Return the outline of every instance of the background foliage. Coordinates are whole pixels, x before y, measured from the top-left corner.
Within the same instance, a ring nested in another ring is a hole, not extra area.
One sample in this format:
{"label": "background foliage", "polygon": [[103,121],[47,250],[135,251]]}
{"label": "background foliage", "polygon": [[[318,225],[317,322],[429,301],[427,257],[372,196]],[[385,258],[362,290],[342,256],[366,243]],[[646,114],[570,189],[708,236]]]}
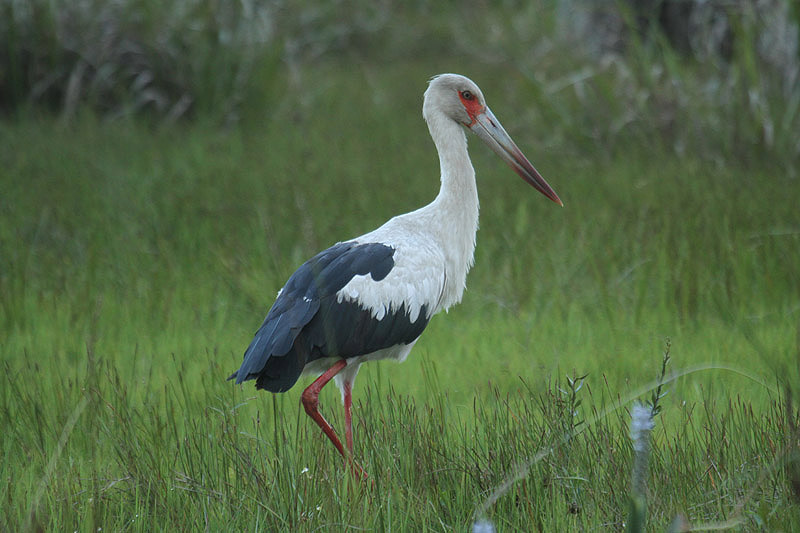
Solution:
{"label": "background foliage", "polygon": [[618,1],[504,2],[493,10],[478,2],[468,2],[462,9],[430,1],[365,3],[355,0],[340,0],[325,3],[243,0],[238,2],[121,0],[33,1],[4,0],[0,5],[0,40],[4,45],[4,64],[0,77],[0,101],[8,112],[29,104],[48,107],[70,117],[82,103],[111,116],[146,112],[168,122],[186,114],[211,115],[226,121],[241,119],[242,110],[264,105],[263,90],[275,89],[275,78],[288,71],[293,90],[307,91],[301,72],[310,64],[333,59],[351,65],[407,62],[412,58],[460,58],[467,65],[492,65],[515,73],[515,82],[538,94],[537,106],[560,135],[583,134],[588,142],[609,149],[637,138],[644,143],[659,137],[679,154],[691,149],[718,158],[730,153],[758,154],[788,162],[800,157],[800,100],[800,60],[798,56],[798,7],[782,0],[696,2],[692,0],[630,2]]}

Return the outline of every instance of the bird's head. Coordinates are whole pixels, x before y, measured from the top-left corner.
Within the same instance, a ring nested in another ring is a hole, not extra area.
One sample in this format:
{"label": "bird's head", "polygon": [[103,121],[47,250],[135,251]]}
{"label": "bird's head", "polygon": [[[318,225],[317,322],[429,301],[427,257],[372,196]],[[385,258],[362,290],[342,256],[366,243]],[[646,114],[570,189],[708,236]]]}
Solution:
{"label": "bird's head", "polygon": [[529,184],[556,203],[563,205],[557,194],[537,171],[517,146],[486,104],[483,94],[479,87],[470,79],[458,74],[441,74],[432,78],[424,97],[423,114],[427,119],[438,112],[469,129],[480,138]]}

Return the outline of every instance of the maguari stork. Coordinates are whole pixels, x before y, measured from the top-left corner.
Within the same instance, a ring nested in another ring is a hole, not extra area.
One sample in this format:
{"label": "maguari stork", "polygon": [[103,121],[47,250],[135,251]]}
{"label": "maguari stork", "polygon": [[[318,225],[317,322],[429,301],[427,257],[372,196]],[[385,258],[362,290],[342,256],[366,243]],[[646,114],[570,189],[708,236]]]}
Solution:
{"label": "maguari stork", "polygon": [[[433,316],[460,302],[473,259],[479,215],[479,204],[475,175],[468,153],[466,129],[476,134],[530,185],[561,206],[560,198],[525,157],[487,105],[479,87],[467,77],[455,74],[442,74],[432,78],[424,95],[423,114],[440,159],[440,191],[432,202],[418,210],[394,217],[370,233],[331,246],[305,262],[286,282],[245,353],[241,367],[229,377],[238,384],[255,378],[257,388],[279,393],[289,390],[303,374],[319,375],[301,395],[306,413],[315,421],[339,451],[364,476],[364,472],[353,460],[351,389],[362,362],[389,359],[403,362]],[[317,409],[320,390],[333,378],[340,389],[344,405],[346,450],[332,427]]]}

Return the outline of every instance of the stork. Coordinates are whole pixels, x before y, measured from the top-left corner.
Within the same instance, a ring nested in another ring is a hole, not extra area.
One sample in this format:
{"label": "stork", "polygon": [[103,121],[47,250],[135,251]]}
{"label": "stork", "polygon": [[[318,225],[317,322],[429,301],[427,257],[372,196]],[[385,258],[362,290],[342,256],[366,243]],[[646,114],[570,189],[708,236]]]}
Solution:
{"label": "stork", "polygon": [[[255,378],[257,388],[279,393],[289,390],[303,373],[320,376],[305,389],[301,397],[306,413],[315,421],[343,457],[365,475],[354,461],[350,391],[362,362],[386,359],[404,361],[433,315],[460,302],[473,259],[479,211],[475,173],[468,154],[465,128],[476,134],[530,185],[561,206],[562,201],[519,149],[486,104],[482,92],[472,80],[458,74],[442,74],[432,78],[424,94],[423,115],[440,158],[440,191],[431,203],[412,212],[394,217],[373,231],[347,241],[336,244],[308,260],[287,280],[245,353],[241,367],[229,377],[238,384]],[[333,428],[318,411],[318,393],[333,378],[338,386],[344,403],[346,451]]]}

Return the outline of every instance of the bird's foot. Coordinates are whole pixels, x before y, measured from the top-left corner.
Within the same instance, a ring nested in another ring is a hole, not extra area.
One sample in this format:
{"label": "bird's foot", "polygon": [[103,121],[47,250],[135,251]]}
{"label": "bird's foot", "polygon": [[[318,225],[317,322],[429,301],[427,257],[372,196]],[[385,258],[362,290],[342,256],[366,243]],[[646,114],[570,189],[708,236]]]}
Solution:
{"label": "bird's foot", "polygon": [[352,473],[358,480],[363,482],[368,481],[369,477],[366,471],[350,456],[346,460],[350,469]]}

